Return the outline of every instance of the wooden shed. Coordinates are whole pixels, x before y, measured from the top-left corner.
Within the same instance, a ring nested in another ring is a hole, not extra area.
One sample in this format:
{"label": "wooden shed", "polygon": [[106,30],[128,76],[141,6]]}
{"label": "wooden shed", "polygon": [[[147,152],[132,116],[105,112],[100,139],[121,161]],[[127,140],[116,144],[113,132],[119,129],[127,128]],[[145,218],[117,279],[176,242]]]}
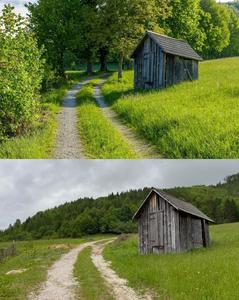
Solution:
{"label": "wooden shed", "polygon": [[156,189],[152,189],[132,219],[139,221],[139,243],[140,253],[143,254],[155,253],[159,254],[175,252],[183,252],[191,250],[195,248],[207,247],[210,243],[209,230],[209,222],[215,222],[190,203],[183,201],[160,190]]}
{"label": "wooden shed", "polygon": [[156,33],[148,30],[131,56],[134,58],[134,81],[135,89],[162,89],[174,84],[176,84],[188,80],[198,80],[198,62],[202,60],[202,59],[192,48],[186,41],[180,40]]}

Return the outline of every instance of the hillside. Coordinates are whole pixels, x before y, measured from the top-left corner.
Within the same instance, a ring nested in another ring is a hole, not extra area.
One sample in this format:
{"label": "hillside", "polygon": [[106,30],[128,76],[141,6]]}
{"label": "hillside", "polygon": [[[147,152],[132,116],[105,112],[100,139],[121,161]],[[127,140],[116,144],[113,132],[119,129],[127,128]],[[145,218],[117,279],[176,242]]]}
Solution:
{"label": "hillside", "polygon": [[[136,232],[138,224],[132,223],[132,217],[140,204],[149,192],[150,188],[145,188],[138,190],[132,190],[125,192],[114,194],[96,199],[88,198],[81,199],[38,213],[21,224],[20,220],[17,220],[14,225],[10,225],[8,229],[0,233],[0,240],[7,240],[18,239],[22,240],[34,238],[39,239],[48,237],[53,238],[80,237],[88,234],[107,233],[123,233]],[[205,186],[179,187],[167,190],[170,193],[176,196],[192,203],[213,219],[218,223],[232,222],[239,221],[239,197],[238,193],[239,179],[239,173],[226,178],[225,181],[214,186]]]}

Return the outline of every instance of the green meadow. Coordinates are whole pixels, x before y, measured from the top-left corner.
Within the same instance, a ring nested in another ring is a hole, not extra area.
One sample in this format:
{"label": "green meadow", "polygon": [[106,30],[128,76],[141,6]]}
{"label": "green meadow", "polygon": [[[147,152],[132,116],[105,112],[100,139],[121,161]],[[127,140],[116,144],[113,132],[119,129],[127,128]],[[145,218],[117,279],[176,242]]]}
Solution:
{"label": "green meadow", "polygon": [[132,236],[126,241],[119,243],[112,244],[105,249],[104,254],[106,259],[112,261],[112,268],[123,278],[128,279],[130,286],[142,291],[151,291],[152,295],[156,295],[155,299],[196,300],[216,300],[220,299],[227,300],[238,300],[239,282],[238,264],[239,258],[239,222],[232,224],[216,225],[210,227],[212,242],[210,248],[195,250],[191,252],[180,254],[155,255],[141,256],[138,253],[138,241],[137,236]]}
{"label": "green meadow", "polygon": [[199,81],[182,83],[168,88],[164,90],[133,92],[133,71],[126,71],[122,83],[118,82],[116,74],[112,76],[103,88],[103,93],[107,101],[120,116],[125,121],[136,129],[139,134],[155,145],[163,157],[168,158],[235,158],[239,157],[239,88],[238,80],[239,76],[239,58],[228,58],[224,59],[207,61],[200,63],[200,77]]}

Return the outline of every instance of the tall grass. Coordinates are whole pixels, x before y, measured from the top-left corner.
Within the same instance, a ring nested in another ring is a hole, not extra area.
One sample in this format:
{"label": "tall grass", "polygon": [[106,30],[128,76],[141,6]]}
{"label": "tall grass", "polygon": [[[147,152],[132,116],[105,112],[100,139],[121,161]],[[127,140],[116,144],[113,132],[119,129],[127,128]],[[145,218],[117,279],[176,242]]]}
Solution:
{"label": "tall grass", "polygon": [[215,226],[211,226],[212,243],[211,248],[195,250],[189,253],[177,254],[140,256],[138,253],[138,241],[135,235],[121,244],[108,246],[105,250],[104,255],[106,259],[112,261],[112,266],[120,276],[129,280],[129,284],[134,288],[147,290],[150,289],[158,295],[157,299],[194,300],[206,300],[204,299],[216,300],[220,299],[227,300],[234,300],[238,299],[239,283],[238,260],[239,262],[239,223],[235,224],[231,224]]}
{"label": "tall grass", "polygon": [[103,114],[101,110],[97,105],[93,95],[93,90],[95,85],[99,83],[99,80],[94,80],[82,88],[77,95],[78,103],[78,127],[81,139],[83,142],[85,151],[87,157],[91,158],[104,159],[118,159],[116,158],[125,159],[136,158],[136,154],[134,152],[118,131],[112,125]]}
{"label": "tall grass", "polygon": [[140,134],[156,145],[161,154],[168,158],[239,158],[239,86],[238,82],[239,74],[239,58],[228,58],[226,59],[207,61],[200,64],[200,77],[199,81],[193,82],[186,82],[161,91],[142,92],[132,93],[133,83],[133,72],[126,72],[124,82],[118,84],[116,74],[112,77],[102,90],[107,100],[120,115],[120,116],[137,129]]}

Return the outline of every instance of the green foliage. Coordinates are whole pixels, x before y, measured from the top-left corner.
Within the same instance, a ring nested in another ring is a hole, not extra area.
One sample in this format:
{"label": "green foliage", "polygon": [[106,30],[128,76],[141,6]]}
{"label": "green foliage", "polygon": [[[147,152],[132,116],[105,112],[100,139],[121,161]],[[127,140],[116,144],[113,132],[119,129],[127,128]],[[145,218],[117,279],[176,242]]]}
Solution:
{"label": "green foliage", "polygon": [[205,40],[202,53],[205,58],[210,58],[217,57],[218,53],[220,53],[229,45],[230,39],[230,32],[229,28],[230,16],[229,9],[225,6],[217,4],[215,0],[201,0],[201,6],[203,11],[201,20],[200,25],[206,36],[206,40]]}
{"label": "green foliage", "polygon": [[[145,188],[138,190],[132,190],[118,194],[112,194],[106,197],[96,199],[88,198],[81,199],[38,213],[21,224],[17,222],[4,231],[0,232],[0,240],[5,241],[11,240],[40,239],[46,237],[50,238],[65,237],[80,237],[90,234],[90,235],[99,233],[106,234],[110,233],[115,234],[137,232],[137,224],[132,222],[132,217],[149,192],[150,188]],[[199,186],[175,188],[166,190],[171,194],[183,199],[193,204],[218,223],[239,221],[238,211],[239,205],[239,175],[237,174],[224,179],[225,181],[215,186]]]}
{"label": "green foliage", "polygon": [[91,158],[105,159],[108,158],[112,159],[121,158],[136,158],[136,154],[131,150],[131,148],[121,135],[112,125],[103,114],[100,108],[96,104],[93,94],[93,89],[95,84],[97,84],[97,81],[94,81],[89,84],[83,87],[80,91],[77,96],[78,102],[78,126],[81,138],[84,144],[86,151],[86,155]]}
{"label": "green foliage", "polygon": [[143,92],[120,97],[121,95],[126,93],[133,89],[133,72],[129,72],[125,79],[128,83],[124,82],[122,85],[118,82],[115,74],[103,89],[103,93],[107,101],[113,95],[116,101],[113,107],[120,116],[124,120],[137,129],[139,133],[153,143],[164,157],[171,158],[235,158],[239,156],[238,147],[238,133],[239,128],[238,115],[239,108],[236,100],[238,95],[238,74],[239,58],[226,59],[213,61],[208,61],[201,64],[200,71],[200,80],[196,82],[188,82],[160,91]]}
{"label": "green foliage", "polygon": [[53,0],[40,0],[36,3],[28,3],[27,6],[29,13],[31,28],[36,34],[38,40],[38,44],[41,46],[43,45],[46,50],[45,55],[48,65],[53,68],[57,75],[64,78],[64,55],[70,42],[69,40],[72,35],[73,31],[72,25],[73,27],[74,12],[76,11],[71,8],[76,4],[77,1]]}
{"label": "green foliage", "polygon": [[29,132],[23,135],[8,140],[2,143],[0,149],[0,158],[11,159],[37,159],[52,158],[54,154],[53,152],[55,147],[57,131],[57,114],[60,109],[60,104],[62,99],[66,93],[70,85],[64,82],[60,87],[50,90],[42,95],[42,105],[39,111],[39,119],[34,124],[34,128]]}
{"label": "green foliage", "polygon": [[202,31],[200,25],[199,27],[201,17],[201,13],[202,13],[200,5],[200,0],[175,0],[171,2],[172,12],[171,16],[167,19],[167,27],[170,28],[169,32],[173,37],[187,40],[192,47],[196,50],[201,51],[204,44],[205,36],[206,34]]}
{"label": "green foliage", "polygon": [[237,264],[239,257],[238,249],[239,245],[239,223],[223,225],[211,226],[210,230],[212,241],[211,248],[196,250],[188,253],[163,255],[159,256],[155,255],[142,256],[138,254],[138,239],[134,236],[128,240],[120,243],[110,245],[104,250],[104,257],[112,262],[112,266],[119,276],[128,280],[130,286],[139,290],[150,291],[158,296],[163,299],[191,300],[194,299],[210,299],[214,300],[221,299],[230,299],[234,300],[238,299],[239,277],[237,270]]}
{"label": "green foliage", "polygon": [[41,58],[42,51],[38,49],[35,37],[29,30],[28,25],[22,17],[15,15],[11,6],[7,4],[4,8],[0,17],[0,142],[10,136],[14,136],[27,131],[37,119],[39,111],[39,91],[43,74],[43,62]]}
{"label": "green foliage", "polygon": [[79,290],[78,292],[80,299],[95,300],[112,300],[114,299],[108,290],[108,288],[106,285],[99,272],[94,265],[90,257],[91,253],[91,248],[89,247],[84,250],[80,253],[76,265],[75,263],[74,274],[79,282]]}

